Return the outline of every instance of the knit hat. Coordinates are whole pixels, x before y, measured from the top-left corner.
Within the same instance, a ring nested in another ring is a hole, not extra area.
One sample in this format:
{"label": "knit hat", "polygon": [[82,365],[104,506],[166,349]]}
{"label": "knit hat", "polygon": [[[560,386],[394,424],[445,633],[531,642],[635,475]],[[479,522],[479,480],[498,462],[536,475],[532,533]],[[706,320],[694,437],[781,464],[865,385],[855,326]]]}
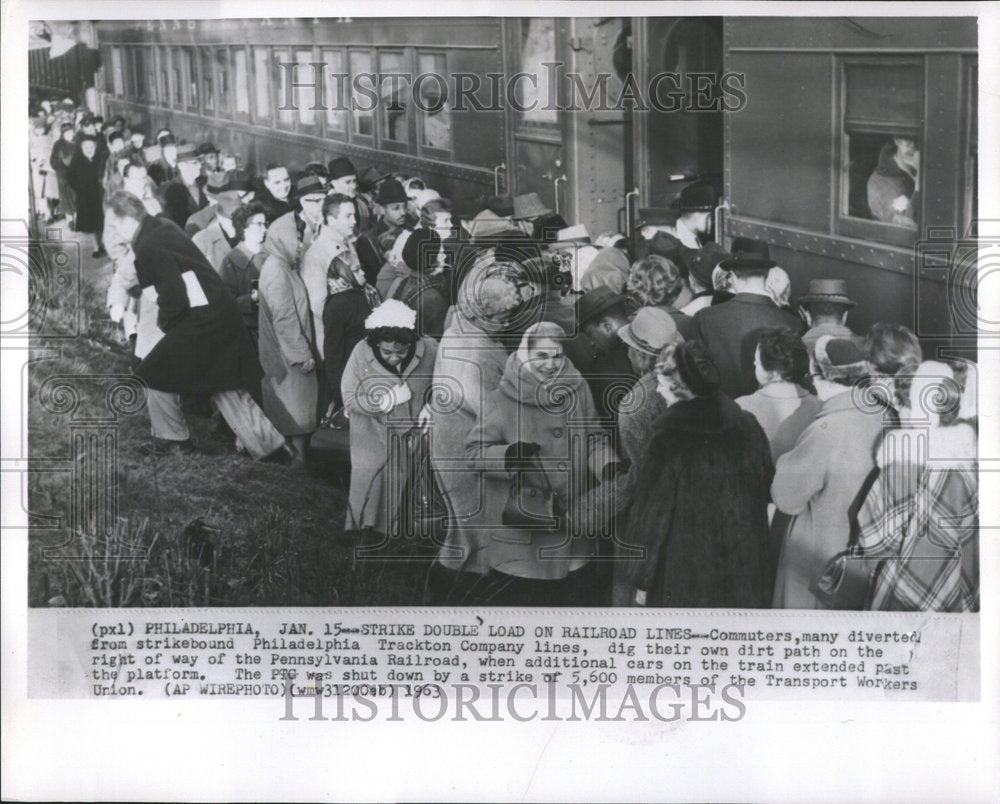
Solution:
{"label": "knit hat", "polygon": [[871,369],[866,357],[856,344],[848,339],[837,338],[831,335],[824,335],[817,340],[814,347],[814,355],[816,363],[824,379],[832,382],[837,381],[851,383],[868,375]]}
{"label": "knit hat", "polygon": [[436,266],[441,244],[441,238],[435,230],[418,228],[412,232],[405,241],[401,251],[402,260],[413,271],[423,273]]}
{"label": "knit hat", "polygon": [[676,348],[674,353],[678,374],[689,390],[697,396],[708,396],[719,389],[721,381],[719,370],[707,349],[700,341],[687,341]]}
{"label": "knit hat", "polygon": [[395,328],[416,330],[416,311],[397,299],[390,299],[383,302],[371,312],[365,321],[365,329],[369,331],[382,328]]}

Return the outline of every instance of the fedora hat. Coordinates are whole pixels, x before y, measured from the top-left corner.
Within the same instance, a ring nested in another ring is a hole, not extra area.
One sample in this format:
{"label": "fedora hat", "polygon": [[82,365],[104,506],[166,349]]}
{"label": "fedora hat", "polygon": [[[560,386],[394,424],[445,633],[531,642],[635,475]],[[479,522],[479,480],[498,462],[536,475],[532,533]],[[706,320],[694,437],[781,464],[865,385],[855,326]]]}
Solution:
{"label": "fedora hat", "polygon": [[325,186],[321,178],[317,176],[308,175],[299,179],[296,186],[297,194],[300,198],[301,196],[318,194],[325,195],[326,193]]}
{"label": "fedora hat", "polygon": [[472,238],[480,238],[494,236],[506,231],[511,228],[511,222],[508,218],[500,217],[489,209],[485,209],[480,212],[470,221],[462,220],[461,225]]}
{"label": "fedora hat", "polygon": [[577,321],[582,325],[618,305],[627,303],[627,297],[605,286],[600,286],[579,296],[576,303]]}
{"label": "fedora hat", "polygon": [[513,216],[515,220],[521,220],[539,217],[551,214],[552,210],[545,206],[537,193],[529,193],[515,196],[513,200]]}
{"label": "fedora hat", "polygon": [[378,190],[377,202],[384,206],[396,203],[407,203],[408,199],[405,190],[400,182],[396,179],[388,178],[381,183]]}
{"label": "fedora hat", "polygon": [[763,241],[742,237],[733,239],[731,257],[721,262],[720,267],[725,270],[736,272],[743,270],[749,271],[756,270],[767,270],[778,264],[770,258],[768,244]]}
{"label": "fedora hat", "polygon": [[192,143],[186,143],[177,146],[177,162],[186,161],[199,160],[200,157],[197,151],[197,147]]}
{"label": "fedora hat", "polygon": [[197,150],[199,155],[206,155],[211,153],[218,154],[219,152],[217,148],[213,143],[209,142],[204,142],[199,145]]}
{"label": "fedora hat", "polygon": [[580,244],[591,244],[591,239],[588,230],[584,224],[577,224],[563,229],[559,231],[555,242],[551,244],[554,247],[570,246]]}
{"label": "fedora hat", "polygon": [[698,211],[709,211],[714,209],[717,203],[717,193],[712,184],[704,180],[700,180],[692,183],[683,188],[678,196],[670,202],[670,207],[681,212]]}
{"label": "fedora hat", "polygon": [[510,218],[514,216],[515,209],[514,204],[514,199],[510,196],[491,196],[487,198],[485,206],[489,210],[500,217]]}
{"label": "fedora hat", "polygon": [[341,156],[335,158],[328,163],[328,176],[331,181],[351,175],[357,175],[357,170],[349,158]]}
{"label": "fedora hat", "polygon": [[848,295],[847,281],[841,279],[814,279],[809,281],[808,292],[798,299],[800,304],[807,304],[811,302],[823,302],[840,304],[849,307],[853,307],[857,304]]}
{"label": "fedora hat", "polygon": [[205,189],[206,193],[213,196],[223,192],[229,189],[229,174],[224,171],[213,171],[207,178]]}
{"label": "fedora hat", "polygon": [[646,355],[655,356],[669,343],[678,339],[683,340],[678,331],[674,319],[664,310],[654,307],[643,307],[636,314],[630,323],[618,329],[618,337],[629,346]]}
{"label": "fedora hat", "polygon": [[358,175],[358,187],[364,192],[368,192],[375,189],[379,183],[389,178],[391,174],[387,172],[382,172],[374,166],[367,166]]}
{"label": "fedora hat", "polygon": [[227,190],[243,193],[253,190],[254,188],[253,180],[249,172],[241,169],[228,171]]}
{"label": "fedora hat", "polygon": [[715,268],[722,262],[729,260],[732,256],[720,244],[711,241],[698,250],[684,254],[681,258],[690,275],[694,276],[701,286],[707,288],[712,289],[712,275]]}

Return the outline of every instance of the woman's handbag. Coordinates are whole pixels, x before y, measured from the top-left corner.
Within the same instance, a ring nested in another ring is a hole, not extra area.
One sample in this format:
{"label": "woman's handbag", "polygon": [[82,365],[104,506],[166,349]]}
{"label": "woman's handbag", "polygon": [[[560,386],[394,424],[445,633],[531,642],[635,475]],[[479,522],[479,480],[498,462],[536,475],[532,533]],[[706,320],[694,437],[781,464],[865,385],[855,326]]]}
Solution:
{"label": "woman's handbag", "polygon": [[515,473],[501,519],[502,523],[507,526],[520,529],[544,532],[556,532],[562,528],[564,512],[559,498],[553,489],[544,468],[536,456],[531,459],[538,466],[538,471],[544,479],[546,487],[542,489],[524,484],[525,472],[519,471]]}
{"label": "woman's handbag", "polygon": [[430,436],[428,428],[419,428],[405,435],[406,472],[403,481],[397,519],[398,535],[437,545],[444,544],[449,514],[447,504],[437,484],[431,461]]}

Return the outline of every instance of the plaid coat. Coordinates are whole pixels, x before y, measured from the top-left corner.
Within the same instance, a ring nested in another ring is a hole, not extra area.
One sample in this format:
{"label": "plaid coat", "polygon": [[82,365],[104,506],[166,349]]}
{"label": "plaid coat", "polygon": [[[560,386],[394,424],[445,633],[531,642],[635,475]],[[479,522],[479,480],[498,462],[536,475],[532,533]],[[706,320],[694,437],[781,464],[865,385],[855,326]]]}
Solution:
{"label": "plaid coat", "polygon": [[876,455],[882,473],[867,496],[859,514],[859,544],[866,557],[884,559],[876,573],[867,608],[874,610],[966,612],[979,610],[978,523],[978,489],[975,430],[969,424],[961,423],[951,427],[899,429],[888,431]]}

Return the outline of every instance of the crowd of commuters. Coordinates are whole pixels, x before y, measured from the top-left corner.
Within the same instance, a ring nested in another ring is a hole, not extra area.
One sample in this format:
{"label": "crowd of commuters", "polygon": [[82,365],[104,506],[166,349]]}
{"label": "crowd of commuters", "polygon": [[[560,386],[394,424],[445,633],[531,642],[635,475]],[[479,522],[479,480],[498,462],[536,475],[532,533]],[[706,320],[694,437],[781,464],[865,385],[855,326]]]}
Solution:
{"label": "crowd of commuters", "polygon": [[152,439],[143,447],[155,457],[195,451],[183,413],[192,400],[209,400],[250,457],[303,467],[311,439],[324,430],[348,437],[351,477],[345,532],[363,540],[410,536],[416,525],[400,495],[415,474],[411,435],[429,432],[428,475],[441,514],[425,603],[816,608],[834,604],[819,590],[834,558],[845,552],[868,573],[868,609],[967,611],[979,609],[975,370],[969,363],[925,361],[915,334],[891,321],[852,331],[850,289],[842,277],[811,279],[804,288],[771,258],[768,243],[736,237],[728,252],[711,238],[716,190],[704,180],[691,183],[666,208],[641,210],[634,237],[611,232],[592,238],[584,224],[564,220],[533,194],[484,198],[462,216],[420,177],[358,168],[345,156],[299,166],[271,163],[246,171],[239,156],[156,132],[151,144],[122,117],[109,122],[66,105],[45,102],[34,121],[51,149],[35,161],[41,214],[94,236],[94,257],[108,253],[114,267],[107,305],[139,361],[135,373],[147,383]]}

